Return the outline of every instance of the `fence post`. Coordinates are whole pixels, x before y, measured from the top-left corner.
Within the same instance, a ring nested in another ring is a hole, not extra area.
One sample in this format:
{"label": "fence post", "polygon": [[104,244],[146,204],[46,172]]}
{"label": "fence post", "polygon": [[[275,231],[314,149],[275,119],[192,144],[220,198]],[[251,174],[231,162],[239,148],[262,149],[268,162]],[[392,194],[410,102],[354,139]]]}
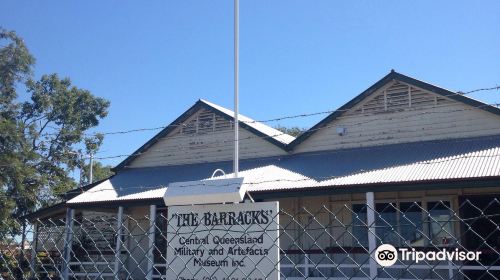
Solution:
{"label": "fence post", "polygon": [[119,280],[120,261],[121,249],[122,236],[123,218],[123,206],[119,206],[118,210],[117,223],[116,241],[115,252],[114,274],[114,280]]}
{"label": "fence post", "polygon": [[74,209],[69,208],[68,207],[66,211],[65,228],[64,251],[63,250],[62,276],[62,280],[67,280],[69,277],[69,272],[70,264],[69,266],[71,255],[73,236],[73,225],[74,213]]}
{"label": "fence post", "polygon": [[370,279],[375,279],[377,276],[377,265],[375,260],[374,255],[376,248],[376,238],[375,215],[375,201],[373,192],[367,192],[366,194],[367,214],[368,236],[369,261]]}
{"label": "fence post", "polygon": [[151,280],[153,279],[154,267],[154,252],[155,232],[156,210],[156,205],[150,205],[150,217],[149,238],[149,244],[147,256],[148,262],[148,269],[147,280]]}

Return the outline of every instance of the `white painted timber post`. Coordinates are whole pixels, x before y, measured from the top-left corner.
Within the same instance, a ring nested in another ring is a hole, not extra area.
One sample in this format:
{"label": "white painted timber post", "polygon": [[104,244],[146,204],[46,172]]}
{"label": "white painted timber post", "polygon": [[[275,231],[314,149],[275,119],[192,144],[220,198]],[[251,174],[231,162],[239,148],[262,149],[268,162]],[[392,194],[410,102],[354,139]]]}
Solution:
{"label": "white painted timber post", "polygon": [[374,254],[376,249],[376,238],[375,215],[375,201],[373,192],[367,192],[366,194],[367,214],[368,236],[369,261],[369,267],[370,279],[375,279],[377,276],[377,265]]}
{"label": "white painted timber post", "polygon": [[310,255],[306,253],[304,256],[304,275],[306,279],[309,278],[310,271],[309,266],[310,268],[309,256]]}
{"label": "white painted timber post", "polygon": [[114,278],[115,280],[119,280],[120,262],[121,249],[122,237],[123,217],[123,206],[119,206],[118,210],[117,223],[116,240],[115,253],[114,274]]}
{"label": "white painted timber post", "polygon": [[156,205],[150,205],[150,215],[149,240],[149,244],[147,256],[148,262],[148,269],[147,280],[151,280],[153,279],[154,269],[154,250],[155,234],[156,224],[155,226],[156,216]]}
{"label": "white painted timber post", "polygon": [[30,267],[32,275],[31,275],[34,279],[36,276],[36,258],[38,242],[38,224],[36,220],[33,224],[33,240],[31,244],[31,252]]}
{"label": "white painted timber post", "polygon": [[63,254],[63,260],[61,272],[61,279],[66,280],[69,278],[69,274],[71,254],[73,237],[73,225],[74,213],[74,209],[67,208],[66,212],[65,225],[65,234]]}
{"label": "white painted timber post", "polygon": [[449,278],[450,280],[454,279],[454,270],[452,261],[448,260],[448,272]]}

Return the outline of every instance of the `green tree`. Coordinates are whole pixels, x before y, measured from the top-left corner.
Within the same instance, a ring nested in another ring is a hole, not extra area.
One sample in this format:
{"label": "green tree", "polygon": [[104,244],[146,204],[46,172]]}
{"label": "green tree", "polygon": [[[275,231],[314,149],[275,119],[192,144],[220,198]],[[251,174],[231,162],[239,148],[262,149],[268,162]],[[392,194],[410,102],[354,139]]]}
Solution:
{"label": "green tree", "polygon": [[17,98],[16,88],[16,84],[24,81],[31,76],[33,71],[32,68],[35,61],[34,57],[29,52],[25,44],[21,38],[17,36],[15,32],[6,30],[0,27],[0,93],[0,109],[1,117],[10,119],[14,118],[14,114],[17,108],[15,103],[12,102]]}
{"label": "green tree", "polygon": [[296,137],[303,133],[307,129],[294,126],[295,127],[287,127],[279,125],[274,128],[282,132],[292,136]]}
{"label": "green tree", "polygon": [[[47,205],[59,200],[62,193],[78,185],[69,174],[81,165],[80,150],[96,136],[89,136],[89,130],[97,126],[100,120],[106,116],[109,105],[107,100],[94,96],[87,90],[73,86],[69,78],[60,78],[57,74],[43,75],[38,81],[32,78],[32,68],[35,61],[22,41],[15,33],[0,28],[0,88],[1,92],[0,105],[0,217],[3,221],[0,226],[13,222],[12,217],[18,217],[26,214],[41,206]],[[24,102],[19,99],[17,90],[22,89],[23,98]],[[101,138],[92,149],[96,150],[102,142]],[[16,228],[11,225],[10,230]]]}
{"label": "green tree", "polygon": [[15,32],[5,30],[0,27],[0,140],[0,220],[0,230],[5,228],[14,230],[20,228],[15,226],[14,220],[10,219],[11,213],[16,207],[16,201],[12,197],[12,185],[19,185],[22,177],[29,176],[34,171],[30,168],[23,168],[23,159],[28,159],[33,157],[32,153],[19,144],[23,142],[22,135],[18,129],[17,117],[20,107],[19,103],[15,102],[17,95],[16,86],[20,83],[25,82],[31,75],[33,71],[32,68],[35,61],[34,57],[30,54],[25,44],[21,38],[17,36]]}
{"label": "green tree", "polygon": [[[40,80],[34,80],[32,74],[35,60],[20,37],[14,32],[0,28],[0,241],[4,241],[10,236],[21,235],[21,244],[24,244],[26,235],[23,229],[26,225],[16,222],[16,218],[60,199],[60,195],[78,184],[68,175],[82,162],[78,156],[78,148],[92,142],[93,137],[87,136],[89,130],[99,124],[99,120],[106,116],[109,102],[94,96],[87,90],[74,87],[68,78],[60,79],[57,74],[43,75]],[[8,271],[14,272],[16,279],[22,279],[27,263],[22,249],[18,260],[8,264]],[[97,150],[102,141],[101,137],[91,148]],[[18,89],[23,95],[22,102],[18,97]]]}

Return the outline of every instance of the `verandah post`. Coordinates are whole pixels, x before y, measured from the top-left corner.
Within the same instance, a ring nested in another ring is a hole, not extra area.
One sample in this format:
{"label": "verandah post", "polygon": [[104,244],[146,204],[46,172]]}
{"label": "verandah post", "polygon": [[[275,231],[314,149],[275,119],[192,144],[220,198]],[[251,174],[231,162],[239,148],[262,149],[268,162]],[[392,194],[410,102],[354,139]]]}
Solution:
{"label": "verandah post", "polygon": [[369,267],[370,279],[375,279],[377,276],[377,266],[374,255],[376,248],[376,238],[375,215],[375,205],[374,192],[366,192],[367,215],[368,237],[369,261]]}
{"label": "verandah post", "polygon": [[33,237],[31,245],[31,252],[30,265],[31,275],[34,279],[36,276],[36,260],[37,256],[38,236],[38,222],[35,220],[33,223]]}
{"label": "verandah post", "polygon": [[148,273],[147,278],[148,280],[152,280],[153,279],[154,267],[154,244],[155,240],[156,220],[156,205],[150,205],[150,221],[149,234],[148,232],[149,238],[149,244],[147,256],[148,262]]}
{"label": "verandah post", "polygon": [[65,237],[64,241],[63,260],[62,266],[61,277],[63,280],[67,280],[69,277],[69,273],[71,253],[72,248],[73,234],[74,209],[69,208],[68,207],[66,211],[65,226]]}
{"label": "verandah post", "polygon": [[122,237],[123,217],[123,206],[119,206],[118,210],[117,223],[116,240],[115,253],[114,274],[114,278],[115,280],[119,280],[120,261],[121,249]]}

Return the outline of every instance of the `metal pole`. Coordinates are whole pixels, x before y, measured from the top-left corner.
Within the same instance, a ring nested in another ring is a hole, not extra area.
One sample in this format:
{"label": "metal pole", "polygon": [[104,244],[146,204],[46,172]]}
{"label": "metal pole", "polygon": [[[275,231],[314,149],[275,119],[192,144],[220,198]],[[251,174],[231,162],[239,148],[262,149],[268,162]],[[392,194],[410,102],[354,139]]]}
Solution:
{"label": "metal pole", "polygon": [[62,270],[61,275],[63,280],[67,280],[69,277],[69,271],[72,246],[73,234],[74,209],[69,208],[68,207],[66,211],[65,230],[64,249],[63,253],[63,257]]}
{"label": "metal pole", "polygon": [[93,155],[94,154],[90,153],[90,157],[88,158],[90,158],[89,169],[89,184],[92,184],[93,182]]}
{"label": "metal pole", "polygon": [[148,271],[147,280],[151,280],[153,279],[154,269],[154,247],[156,223],[156,205],[150,205],[150,218],[149,237],[148,258]]}
{"label": "metal pole", "polygon": [[377,266],[374,255],[376,248],[375,215],[375,201],[373,192],[366,192],[367,215],[368,235],[369,259],[369,265],[370,279],[375,279],[377,275]]}
{"label": "metal pole", "polygon": [[120,261],[122,237],[123,217],[123,206],[119,206],[118,210],[117,223],[117,229],[116,240],[115,253],[114,274],[114,278],[115,280],[119,280]]}
{"label": "metal pole", "polygon": [[239,104],[239,42],[239,0],[234,0],[234,138],[235,136],[234,143],[234,177],[237,178],[239,170],[239,118],[238,120],[239,110],[238,108]]}

